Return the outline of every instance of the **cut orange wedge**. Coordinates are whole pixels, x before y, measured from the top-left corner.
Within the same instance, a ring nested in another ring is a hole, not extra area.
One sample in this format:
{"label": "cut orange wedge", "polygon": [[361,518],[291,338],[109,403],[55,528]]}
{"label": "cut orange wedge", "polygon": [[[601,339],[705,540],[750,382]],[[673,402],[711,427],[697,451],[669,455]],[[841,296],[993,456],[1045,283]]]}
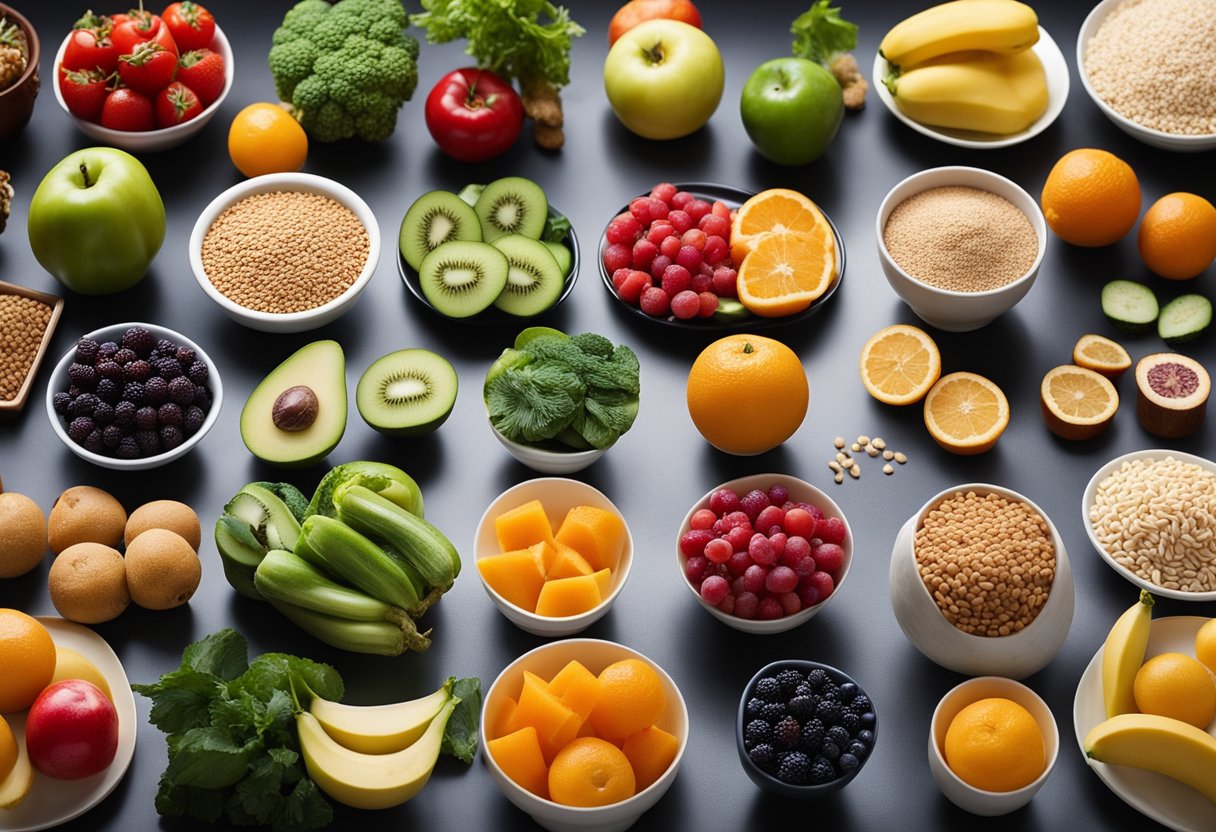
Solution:
{"label": "cut orange wedge", "polygon": [[1108,378],[1116,378],[1131,367],[1131,357],[1125,349],[1113,340],[1094,334],[1086,334],[1079,339],[1074,348],[1072,357],[1074,364],[1099,373]]}
{"label": "cut orange wedge", "polygon": [[833,237],[813,234],[775,234],[761,235],[755,247],[742,262],[738,270],[737,289],[740,302],[752,313],[764,317],[783,317],[803,311],[830,287],[836,276],[836,257]]}
{"label": "cut orange wedge", "polygon": [[735,263],[740,264],[764,235],[775,233],[780,234],[812,234],[818,236],[825,236],[835,244],[830,225],[820,209],[805,195],[789,189],[771,189],[760,192],[749,199],[734,213],[731,229],[731,257]]}
{"label": "cut orange wedge", "polygon": [[1083,440],[1097,436],[1109,426],[1119,406],[1119,397],[1111,381],[1096,371],[1074,365],[1064,365],[1053,368],[1045,375],[1040,388],[1041,409],[1048,428],[1058,436],[1071,440]]}
{"label": "cut orange wedge", "polygon": [[929,335],[915,326],[899,324],[884,328],[871,337],[862,348],[859,365],[862,383],[871,396],[884,403],[894,405],[908,405],[921,401],[939,377],[941,370],[941,358],[937,345]]}
{"label": "cut orange wedge", "polygon": [[985,377],[969,372],[956,372],[941,377],[930,390],[924,400],[924,419],[926,427],[935,441],[948,451],[962,455],[981,454],[993,447],[1008,424],[1010,411],[1007,398],[998,386]]}

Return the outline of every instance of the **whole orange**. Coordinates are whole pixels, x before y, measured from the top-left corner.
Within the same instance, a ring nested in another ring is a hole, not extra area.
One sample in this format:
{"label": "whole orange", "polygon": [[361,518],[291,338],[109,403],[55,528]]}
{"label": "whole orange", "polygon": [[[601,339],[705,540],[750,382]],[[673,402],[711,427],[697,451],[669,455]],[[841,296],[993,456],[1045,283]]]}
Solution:
{"label": "whole orange", "polygon": [[798,429],[806,415],[809,398],[809,382],[798,356],[785,344],[762,336],[739,334],[721,338],[704,349],[694,362],[690,371],[686,393],[689,413],[695,426],[708,442],[724,452],[741,455],[759,454],[780,445]]}
{"label": "whole orange", "polygon": [[31,616],[15,609],[0,609],[0,669],[0,713],[11,713],[27,709],[52,679],[56,663],[56,650],[53,639],[45,626]]}
{"label": "whole orange", "polygon": [[1135,173],[1127,163],[1105,150],[1081,148],[1069,152],[1058,160],[1048,175],[1041,194],[1041,204],[1047,224],[1058,237],[1071,244],[1086,247],[1097,247],[1113,244],[1126,235],[1138,218],[1141,201],[1140,187]]}
{"label": "whole orange", "polygon": [[609,46],[613,45],[622,34],[637,25],[647,20],[659,18],[678,20],[701,29],[702,19],[698,9],[690,0],[631,0],[617,10],[610,22],[609,31]]}
{"label": "whole orange", "polygon": [[1177,192],[1161,197],[1146,212],[1139,229],[1138,246],[1142,260],[1151,271],[1164,278],[1174,280],[1186,280],[1196,277],[1208,268],[1216,257],[1216,207],[1202,197],[1191,193]]}
{"label": "whole orange", "polygon": [[308,148],[307,136],[298,122],[280,106],[268,103],[254,103],[242,109],[234,118],[229,131],[228,142],[229,155],[235,166],[246,176],[251,177],[271,173],[298,171],[304,165]]}

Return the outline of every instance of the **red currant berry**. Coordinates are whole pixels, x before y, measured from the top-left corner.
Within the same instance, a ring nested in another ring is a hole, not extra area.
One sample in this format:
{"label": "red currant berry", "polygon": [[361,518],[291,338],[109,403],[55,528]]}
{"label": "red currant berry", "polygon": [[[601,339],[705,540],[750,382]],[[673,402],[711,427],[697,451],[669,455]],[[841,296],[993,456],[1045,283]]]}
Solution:
{"label": "red currant berry", "polygon": [[706,509],[701,509],[693,513],[690,519],[690,528],[695,529],[711,529],[717,518],[713,511]]}
{"label": "red currant berry", "polygon": [[703,580],[700,585],[700,594],[703,600],[710,604],[715,606],[725,598],[729,590],[729,585],[725,578],[717,575],[710,575]]}
{"label": "red currant berry", "polygon": [[718,564],[725,563],[733,553],[733,549],[728,541],[723,538],[715,538],[704,545],[704,555],[711,563]]}
{"label": "red currant berry", "polygon": [[727,488],[721,488],[711,494],[709,501],[709,509],[719,516],[724,516],[728,513],[740,509],[740,497],[734,490]]}

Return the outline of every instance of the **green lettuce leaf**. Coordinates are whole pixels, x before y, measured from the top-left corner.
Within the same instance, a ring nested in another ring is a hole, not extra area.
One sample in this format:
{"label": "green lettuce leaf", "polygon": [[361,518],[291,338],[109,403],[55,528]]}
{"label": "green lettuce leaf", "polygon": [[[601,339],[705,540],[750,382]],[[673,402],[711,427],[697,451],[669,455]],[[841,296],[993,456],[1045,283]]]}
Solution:
{"label": "green lettuce leaf", "polygon": [[858,26],[840,18],[840,7],[830,7],[831,0],[817,0],[809,9],[794,20],[790,30],[794,36],[792,54],[825,65],[837,54],[856,49]]}

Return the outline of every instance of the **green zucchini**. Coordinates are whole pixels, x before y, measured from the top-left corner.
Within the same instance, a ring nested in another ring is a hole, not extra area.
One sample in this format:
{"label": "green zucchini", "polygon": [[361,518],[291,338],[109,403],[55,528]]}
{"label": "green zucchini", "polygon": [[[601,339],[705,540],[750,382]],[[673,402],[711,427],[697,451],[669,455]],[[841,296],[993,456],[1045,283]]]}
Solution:
{"label": "green zucchini", "polygon": [[395,624],[384,621],[375,622],[344,619],[318,612],[287,602],[271,599],[271,604],[282,614],[302,629],[330,646],[353,652],[390,656],[397,656],[408,650],[423,652],[430,646],[429,632],[420,634],[412,621],[407,616],[401,624]]}
{"label": "green zucchini", "polygon": [[433,525],[363,486],[354,485],[340,488],[336,495],[338,519],[353,529],[398,552],[415,567],[429,588],[447,588],[453,583],[460,569],[459,554],[449,539]]}
{"label": "green zucchini", "polygon": [[338,580],[347,583],[388,604],[408,611],[419,607],[424,590],[416,585],[402,564],[374,542],[338,520],[320,515],[313,515],[305,520],[294,553],[309,563]]}
{"label": "green zucchini", "polygon": [[284,550],[270,550],[258,565],[254,577],[256,587],[264,599],[285,602],[339,618],[363,621],[386,621],[399,625],[406,616],[402,609],[392,606],[363,592],[337,583],[297,555]]}
{"label": "green zucchini", "polygon": [[1101,293],[1101,304],[1103,312],[1113,325],[1124,332],[1133,333],[1150,332],[1159,315],[1159,303],[1151,288],[1144,284],[1128,280],[1113,280],[1104,286]]}
{"label": "green zucchini", "polygon": [[1213,307],[1210,299],[1198,294],[1184,294],[1167,303],[1161,310],[1158,320],[1158,333],[1161,338],[1171,345],[1183,343],[1193,340],[1207,330],[1211,323],[1213,314]]}

